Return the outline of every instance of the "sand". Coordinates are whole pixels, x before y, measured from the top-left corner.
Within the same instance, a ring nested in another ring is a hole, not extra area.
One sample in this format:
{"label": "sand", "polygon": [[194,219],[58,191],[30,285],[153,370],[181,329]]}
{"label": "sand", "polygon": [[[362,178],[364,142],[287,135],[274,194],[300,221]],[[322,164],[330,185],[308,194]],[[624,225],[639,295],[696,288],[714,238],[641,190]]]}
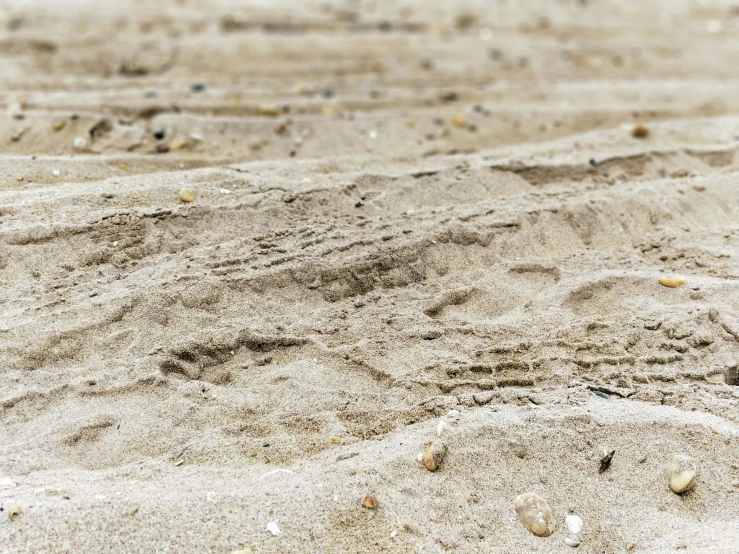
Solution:
{"label": "sand", "polygon": [[[739,10],[735,2],[469,1],[222,1],[102,2],[80,1],[0,3],[0,504],[1,553],[365,552],[568,553],[566,515],[582,517],[579,552],[733,553],[739,543],[739,93]],[[547,538],[532,536],[516,518],[514,498],[525,491],[540,494],[552,508],[557,530]],[[691,455],[699,466],[696,485],[682,496],[668,488],[670,457]],[[426,471],[415,459],[442,420],[448,454],[436,472]],[[360,506],[367,493],[380,501],[374,511]],[[611,466],[599,474],[601,456],[614,450]],[[685,283],[672,289],[658,280],[680,276]],[[180,189],[190,189],[195,201],[183,202]]]}

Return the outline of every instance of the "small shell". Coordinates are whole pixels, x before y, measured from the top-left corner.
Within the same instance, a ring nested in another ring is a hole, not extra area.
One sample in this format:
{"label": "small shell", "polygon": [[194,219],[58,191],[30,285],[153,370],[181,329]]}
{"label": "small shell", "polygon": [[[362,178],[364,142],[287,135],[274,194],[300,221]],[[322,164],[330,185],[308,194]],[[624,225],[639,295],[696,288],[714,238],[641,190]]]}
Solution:
{"label": "small shell", "polygon": [[576,535],[582,531],[583,525],[583,521],[579,516],[575,515],[570,515],[565,518],[568,529],[571,533]]}
{"label": "small shell", "polygon": [[436,428],[436,435],[440,437],[447,426],[447,423],[444,421],[439,421]]}
{"label": "small shell", "polygon": [[671,474],[669,483],[670,489],[674,492],[679,494],[691,489],[694,485],[697,472],[696,463],[694,459],[688,456],[682,455],[676,455],[672,458],[670,466]]}
{"label": "small shell", "polygon": [[195,201],[195,195],[192,190],[186,188],[182,188],[179,192],[179,197],[181,201],[186,203],[190,203]]}
{"label": "small shell", "polygon": [[685,280],[683,277],[675,276],[664,276],[659,279],[659,283],[665,287],[674,288],[678,287],[681,285],[685,284]]}
{"label": "small shell", "polygon": [[419,457],[419,460],[426,469],[432,472],[437,470],[445,457],[447,452],[447,447],[442,441],[438,440],[437,441],[426,443],[424,451]]}
{"label": "small shell", "polygon": [[379,501],[375,496],[371,495],[365,495],[362,501],[361,506],[370,509],[375,509],[379,505]]}
{"label": "small shell", "polygon": [[578,539],[574,539],[567,536],[564,540],[565,544],[569,546],[574,548],[578,546],[579,546],[580,542]]}
{"label": "small shell", "polygon": [[266,528],[273,536],[278,536],[281,534],[281,530],[279,529],[278,522],[276,521],[272,521],[267,523]]}
{"label": "small shell", "polygon": [[534,535],[545,537],[551,535],[555,529],[552,512],[547,502],[541,497],[534,493],[525,493],[518,496],[513,503],[520,522]]}
{"label": "small shell", "polygon": [[21,510],[20,506],[15,506],[10,509],[8,516],[8,519],[12,520],[19,516],[21,512]]}

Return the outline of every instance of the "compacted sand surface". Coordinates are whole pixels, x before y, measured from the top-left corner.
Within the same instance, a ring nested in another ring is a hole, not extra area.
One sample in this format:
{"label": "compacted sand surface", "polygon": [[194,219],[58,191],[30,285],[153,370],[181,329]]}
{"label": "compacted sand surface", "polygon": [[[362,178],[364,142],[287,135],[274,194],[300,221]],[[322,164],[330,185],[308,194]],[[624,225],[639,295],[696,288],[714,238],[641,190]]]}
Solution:
{"label": "compacted sand surface", "polygon": [[[228,2],[224,0],[12,2],[0,2],[0,551],[4,553],[365,552],[575,553],[564,539],[577,540],[579,552],[732,553],[739,549],[739,4],[719,1],[287,1]],[[517,519],[513,499],[529,491],[548,501],[557,528],[548,538],[531,535]],[[679,496],[668,488],[670,458],[677,453],[693,457],[698,468],[694,488]],[[448,452],[435,473],[425,470],[416,457],[439,430]],[[583,531],[573,537],[564,521],[572,513],[583,518]],[[666,275],[685,279],[675,289],[659,284]],[[378,498],[376,509],[361,507],[365,494]],[[599,474],[602,456],[614,450],[610,466]],[[194,202],[179,199],[186,188]]]}

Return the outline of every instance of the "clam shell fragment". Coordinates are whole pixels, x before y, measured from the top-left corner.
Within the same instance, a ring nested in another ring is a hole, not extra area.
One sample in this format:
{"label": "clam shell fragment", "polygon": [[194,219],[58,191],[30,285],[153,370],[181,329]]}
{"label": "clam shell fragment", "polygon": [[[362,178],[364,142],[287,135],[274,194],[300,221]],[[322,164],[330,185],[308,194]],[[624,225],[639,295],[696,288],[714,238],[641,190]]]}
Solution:
{"label": "clam shell fragment", "polygon": [[541,497],[534,493],[525,493],[518,496],[515,500],[514,505],[520,522],[534,535],[545,537],[551,535],[555,529],[552,512],[547,502]]}

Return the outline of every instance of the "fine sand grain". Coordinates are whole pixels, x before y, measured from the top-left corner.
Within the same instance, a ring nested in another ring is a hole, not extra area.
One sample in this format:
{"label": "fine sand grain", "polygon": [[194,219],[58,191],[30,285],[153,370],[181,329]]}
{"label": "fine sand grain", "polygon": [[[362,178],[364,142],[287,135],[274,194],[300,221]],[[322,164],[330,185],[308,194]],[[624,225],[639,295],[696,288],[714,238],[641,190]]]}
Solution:
{"label": "fine sand grain", "polygon": [[[4,2],[0,10],[0,553],[566,553],[576,537],[580,553],[737,553],[739,535],[739,4],[726,1],[521,1],[213,0]],[[529,491],[547,500],[556,529],[549,537],[534,537],[517,519],[513,499]],[[697,465],[696,485],[680,496],[669,489],[672,456],[691,456]],[[430,472],[416,459],[426,443],[442,439],[447,453]],[[571,538],[564,519],[574,513],[583,519],[582,533]]]}

